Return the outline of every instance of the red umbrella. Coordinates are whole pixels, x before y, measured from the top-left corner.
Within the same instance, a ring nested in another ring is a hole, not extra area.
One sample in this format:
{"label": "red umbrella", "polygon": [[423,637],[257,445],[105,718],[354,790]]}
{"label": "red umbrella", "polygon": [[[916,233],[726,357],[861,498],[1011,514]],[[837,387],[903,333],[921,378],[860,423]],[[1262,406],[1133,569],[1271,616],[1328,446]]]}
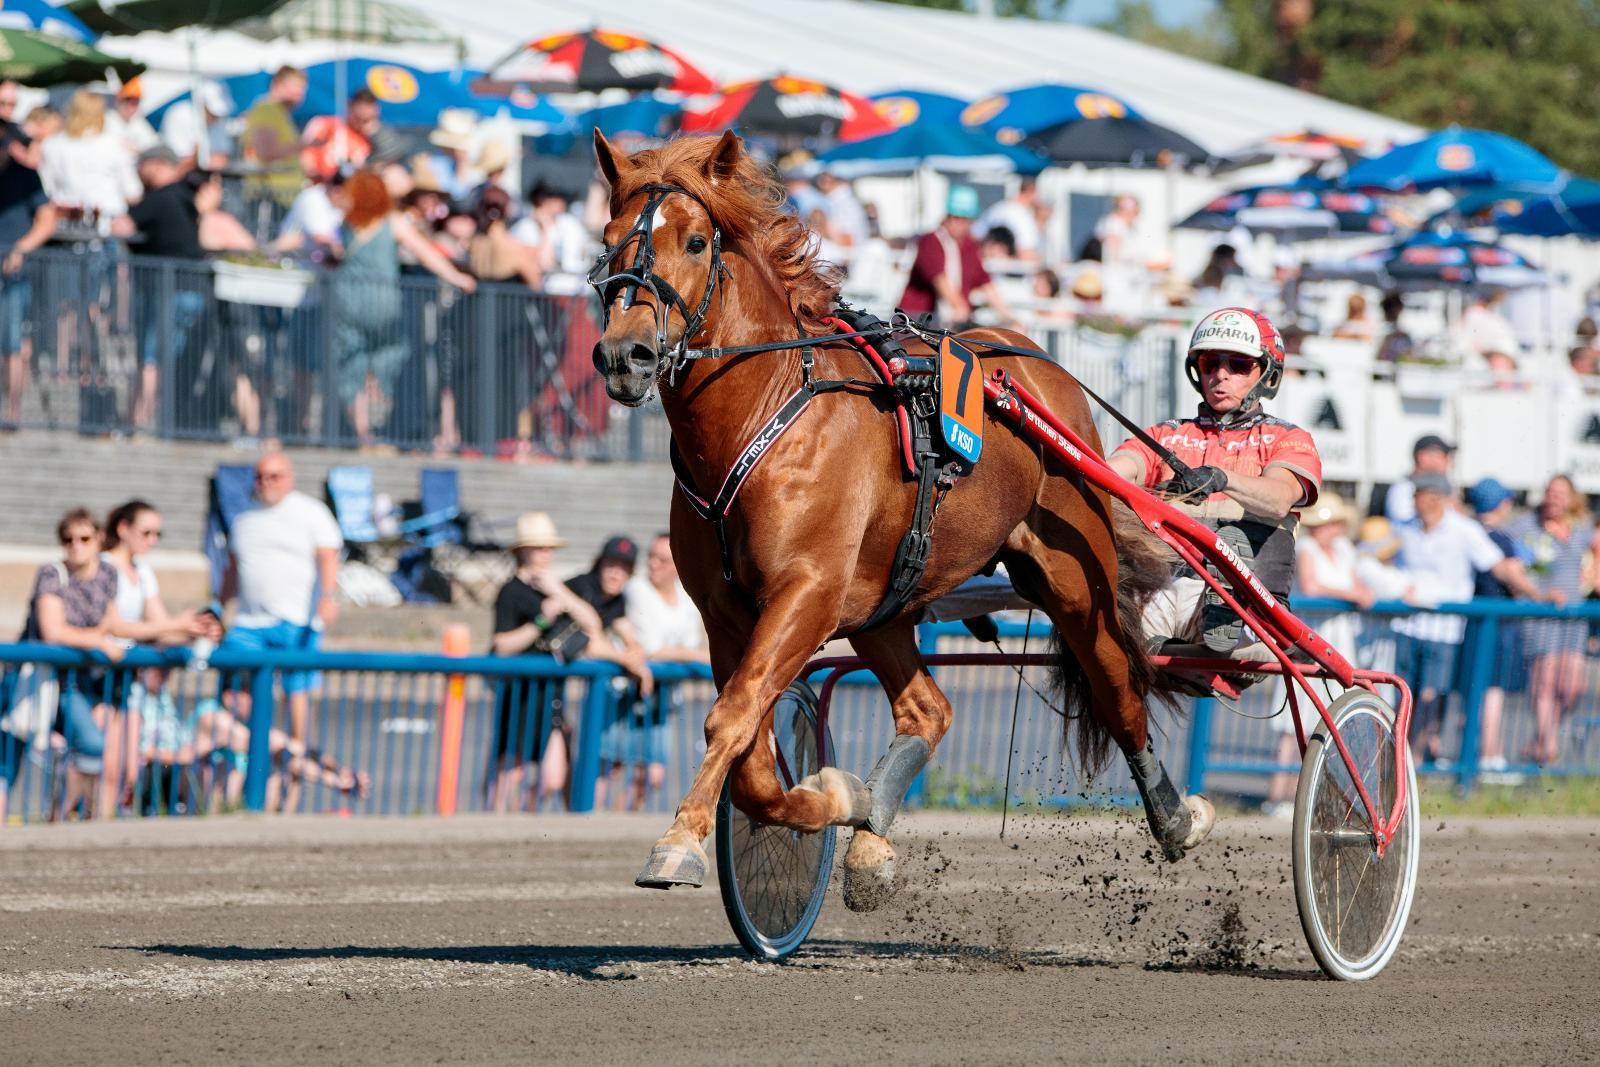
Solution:
{"label": "red umbrella", "polygon": [[555,34],[530,41],[496,63],[485,75],[489,83],[522,85],[541,92],[576,92],[620,88],[634,91],[669,90],[691,95],[715,92],[715,83],[710,77],[677,52],[649,39],[626,33],[602,29]]}
{"label": "red umbrella", "polygon": [[813,137],[824,136],[843,141],[852,141],[891,132],[894,127],[867,98],[819,82],[780,74],[772,78],[725,86],[718,101],[708,110],[685,114],[682,124],[684,132],[710,132],[737,127],[747,132],[786,136]]}

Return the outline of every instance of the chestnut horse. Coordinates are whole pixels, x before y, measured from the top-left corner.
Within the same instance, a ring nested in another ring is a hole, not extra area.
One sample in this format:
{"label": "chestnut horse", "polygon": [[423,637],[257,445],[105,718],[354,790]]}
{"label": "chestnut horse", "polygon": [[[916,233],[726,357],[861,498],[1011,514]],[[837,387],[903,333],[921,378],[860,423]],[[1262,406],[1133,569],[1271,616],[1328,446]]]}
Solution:
{"label": "chestnut horse", "polygon": [[[659,839],[636,883],[651,887],[702,884],[715,801],[730,773],[732,802],[757,821],[813,832],[832,824],[856,826],[846,857],[846,901],[854,907],[874,907],[892,881],[894,853],[886,834],[905,793],[949,727],[953,710],[920,659],[913,626],[925,606],[995,561],[1004,562],[1018,591],[1049,615],[1058,636],[1064,692],[1077,713],[1079,760],[1097,769],[1113,741],[1130,761],[1156,840],[1174,860],[1206,836],[1214,816],[1202,797],[1181,798],[1150,750],[1145,701],[1159,683],[1145,650],[1138,608],[1166,579],[1169,569],[1154,540],[1133,522],[1117,523],[1108,496],[1069,472],[1053,468],[1009,425],[985,415],[982,461],[942,496],[924,578],[896,617],[861,632],[883,598],[900,539],[910,525],[917,489],[898,464],[897,418],[882,397],[844,389],[818,395],[748,474],[724,523],[730,578],[716,530],[691,507],[680,484],[671,504],[671,539],[682,582],[704,617],[718,696],[705,719],[706,756],[668,831]],[[639,406],[657,387],[687,476],[700,491],[720,485],[747,445],[804,380],[801,347],[700,359],[687,350],[787,341],[839,332],[819,321],[834,309],[838,273],[816,259],[809,231],[783,209],[784,191],[733,136],[680,139],[629,157],[595,131],[598,165],[610,188],[611,220],[594,277],[608,320],[593,357],[613,400]],[[844,636],[881,681],[891,703],[897,738],[867,783],[831,767],[785,790],[777,777],[771,738],[773,704],[821,645]],[[984,356],[984,372],[1003,367],[1096,448],[1101,446],[1086,400],[1072,377],[1048,359]],[[814,375],[821,379],[874,379],[865,357],[846,341],[816,344]],[[1028,339],[1005,330],[977,330],[965,337],[1033,348]]]}

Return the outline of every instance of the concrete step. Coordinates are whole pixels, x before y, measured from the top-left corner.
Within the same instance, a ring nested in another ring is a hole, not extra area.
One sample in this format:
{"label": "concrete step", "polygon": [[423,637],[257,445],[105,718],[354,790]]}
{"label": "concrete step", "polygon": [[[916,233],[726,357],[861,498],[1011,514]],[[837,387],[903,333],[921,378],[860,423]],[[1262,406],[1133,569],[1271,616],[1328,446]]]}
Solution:
{"label": "concrete step", "polygon": [[[251,464],[260,453],[224,445],[153,439],[114,440],[43,431],[21,431],[0,437],[0,543],[52,546],[57,518],[70,507],[83,506],[102,516],[119,502],[135,497],[145,498],[164,512],[167,549],[197,549],[204,527],[210,473],[220,464]],[[477,515],[510,524],[524,510],[548,511],[572,545],[557,557],[558,566],[584,564],[606,537],[618,532],[644,538],[666,526],[672,481],[668,465],[549,462],[518,464],[485,459],[440,459],[418,455],[367,456],[344,450],[290,449],[301,489],[321,499],[329,467],[357,463],[372,467],[376,489],[397,501],[416,499],[423,468],[452,467],[460,471],[463,508]]]}

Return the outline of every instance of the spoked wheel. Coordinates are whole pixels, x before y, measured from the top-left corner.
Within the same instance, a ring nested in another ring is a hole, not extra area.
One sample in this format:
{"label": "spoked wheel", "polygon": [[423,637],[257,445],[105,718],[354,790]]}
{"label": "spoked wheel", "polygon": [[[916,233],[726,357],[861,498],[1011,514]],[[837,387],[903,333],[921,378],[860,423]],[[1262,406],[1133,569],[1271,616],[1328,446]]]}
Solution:
{"label": "spoked wheel", "polygon": [[1407,804],[1401,820],[1381,860],[1375,849],[1369,815],[1325,723],[1318,726],[1308,743],[1298,785],[1293,823],[1292,860],[1299,915],[1312,952],[1325,973],[1338,980],[1364,980],[1379,974],[1395,952],[1405,927],[1414,894],[1419,853],[1416,777],[1409,760],[1397,766],[1393,710],[1367,689],[1351,689],[1329,705],[1331,717],[1380,816],[1386,818],[1395,801],[1399,772],[1406,775]]}
{"label": "spoked wheel", "polygon": [[[718,879],[727,915],[740,943],[755,957],[776,962],[792,954],[808,937],[822,906],[831,872],[836,840],[835,826],[811,834],[757,823],[733,805],[727,781],[717,807],[716,844]],[[810,686],[800,680],[783,692],[773,711],[773,736],[779,780],[786,790],[823,767],[832,749],[831,737],[817,726],[817,698]]]}

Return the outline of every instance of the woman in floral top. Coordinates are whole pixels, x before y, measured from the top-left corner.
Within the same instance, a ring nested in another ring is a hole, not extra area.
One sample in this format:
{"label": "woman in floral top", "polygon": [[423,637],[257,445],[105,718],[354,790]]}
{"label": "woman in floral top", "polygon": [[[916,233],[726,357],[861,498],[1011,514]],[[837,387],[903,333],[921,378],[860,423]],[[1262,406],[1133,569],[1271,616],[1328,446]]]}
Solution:
{"label": "woman in floral top", "polygon": [[[1526,546],[1532,558],[1530,574],[1554,603],[1579,603],[1593,583],[1594,551],[1600,545],[1597,530],[1583,498],[1566,475],[1551,477],[1537,512],[1517,518],[1505,530],[1512,539]],[[1522,758],[1544,765],[1554,764],[1558,757],[1558,734],[1561,718],[1573,709],[1583,690],[1588,624],[1584,620],[1530,619],[1522,622],[1525,654],[1529,664],[1530,691],[1536,720],[1536,737]]]}

